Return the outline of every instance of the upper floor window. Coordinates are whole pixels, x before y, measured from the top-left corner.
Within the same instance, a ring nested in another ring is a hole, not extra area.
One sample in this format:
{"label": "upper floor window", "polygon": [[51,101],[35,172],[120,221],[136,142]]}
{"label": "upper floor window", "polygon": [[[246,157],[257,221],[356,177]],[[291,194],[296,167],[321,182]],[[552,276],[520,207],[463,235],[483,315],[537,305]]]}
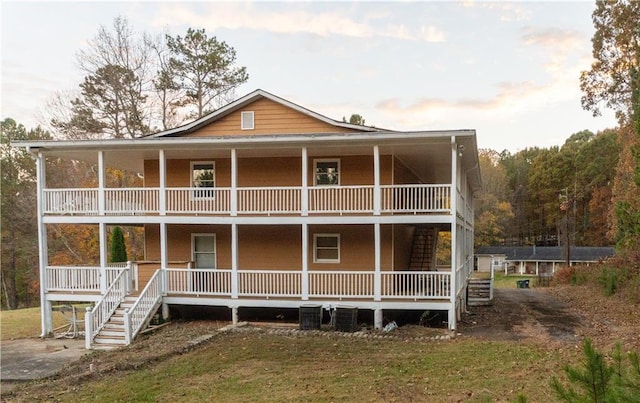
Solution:
{"label": "upper floor window", "polygon": [[198,188],[209,188],[211,189],[206,189],[194,191],[194,197],[214,197],[213,189],[215,186],[215,162],[191,162],[191,187]]}
{"label": "upper floor window", "polygon": [[242,111],[241,114],[241,129],[244,130],[253,130],[255,127],[254,116],[254,112],[252,111]]}
{"label": "upper floor window", "polygon": [[340,159],[318,159],[314,161],[314,185],[320,186],[327,185],[340,185]]}

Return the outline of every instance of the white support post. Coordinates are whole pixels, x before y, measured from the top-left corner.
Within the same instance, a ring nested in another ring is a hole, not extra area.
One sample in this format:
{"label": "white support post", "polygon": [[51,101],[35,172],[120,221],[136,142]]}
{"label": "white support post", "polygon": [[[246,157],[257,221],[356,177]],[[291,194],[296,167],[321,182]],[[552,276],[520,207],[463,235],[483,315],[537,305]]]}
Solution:
{"label": "white support post", "polygon": [[237,169],[237,153],[236,149],[231,149],[231,182],[230,205],[230,210],[231,216],[237,216],[238,208],[237,178],[238,174]]}
{"label": "white support post", "polygon": [[302,235],[302,271],[301,288],[302,300],[309,300],[309,284],[308,261],[308,257],[309,253],[308,248],[308,223],[303,223],[301,227]]}
{"label": "white support post", "polygon": [[381,234],[380,223],[374,223],[374,241],[375,245],[374,258],[374,301],[381,301],[382,286],[381,283]]}
{"label": "white support post", "polygon": [[238,298],[239,291],[238,272],[238,225],[234,222],[231,226],[231,291],[231,298],[236,299]]}
{"label": "white support post", "polygon": [[160,254],[162,277],[161,286],[162,294],[165,296],[168,290],[167,278],[168,256],[167,224],[163,222],[160,225]]}
{"label": "white support post", "polygon": [[47,294],[48,281],[46,273],[46,268],[48,265],[48,255],[47,232],[46,225],[43,220],[44,211],[43,200],[43,189],[46,188],[46,159],[42,153],[38,153],[36,159],[37,191],[37,223],[38,229],[39,261],[40,292],[41,310],[41,337],[45,337],[53,332],[53,326],[51,304],[46,298]]}
{"label": "white support post", "polygon": [[380,161],[379,146],[375,145],[373,148],[374,170],[374,178],[373,201],[373,215],[381,215],[381,191],[380,168]]}
{"label": "white support post", "polygon": [[377,330],[382,330],[383,326],[383,310],[378,308],[374,310],[374,328]]}
{"label": "white support post", "polygon": [[93,340],[93,316],[91,307],[86,307],[85,316],[85,347],[88,351],[91,347]]}
{"label": "white support post", "polygon": [[108,288],[106,271],[107,263],[107,233],[106,224],[102,221],[99,225],[99,257],[100,263],[99,274],[100,289],[101,295],[105,294]]}
{"label": "white support post", "polygon": [[308,155],[307,148],[303,146],[301,154],[301,169],[302,173],[301,182],[301,216],[308,216],[309,203],[308,184]]}
{"label": "white support post", "polygon": [[458,159],[458,149],[455,136],[452,136],[451,141],[451,214],[451,282],[450,286],[451,288],[450,299],[451,307],[449,311],[449,329],[455,332],[456,326],[457,282],[458,255],[457,206],[457,191]]}
{"label": "white support post", "polygon": [[166,201],[166,157],[164,149],[160,149],[159,152],[159,210],[159,214],[162,216],[166,215],[167,206]]}
{"label": "white support post", "polygon": [[98,154],[98,214],[101,216],[105,215],[105,176],[104,155],[104,151],[99,151]]}

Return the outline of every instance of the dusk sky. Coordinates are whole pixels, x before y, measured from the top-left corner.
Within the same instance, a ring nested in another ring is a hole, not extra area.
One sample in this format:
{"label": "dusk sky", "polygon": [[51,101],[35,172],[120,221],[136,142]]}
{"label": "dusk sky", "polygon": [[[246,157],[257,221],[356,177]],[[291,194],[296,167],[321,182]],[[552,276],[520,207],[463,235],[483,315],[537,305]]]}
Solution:
{"label": "dusk sky", "polygon": [[596,2],[311,2],[191,2],[1,2],[1,83],[0,118],[10,117],[30,128],[44,121],[44,106],[56,91],[76,91],[83,76],[76,63],[76,54],[95,36],[100,25],[110,26],[117,16],[126,17],[135,31],[159,34],[185,35],[187,28],[205,28],[208,33],[236,48],[238,64],[248,67],[249,81],[235,92],[239,97],[259,88],[337,120],[358,113],[374,126],[398,130],[476,129],[479,148],[516,151],[527,147],[561,145],[571,134],[586,129],[596,132],[616,125],[612,112],[596,119],[580,107],[579,73],[591,64],[592,13]]}

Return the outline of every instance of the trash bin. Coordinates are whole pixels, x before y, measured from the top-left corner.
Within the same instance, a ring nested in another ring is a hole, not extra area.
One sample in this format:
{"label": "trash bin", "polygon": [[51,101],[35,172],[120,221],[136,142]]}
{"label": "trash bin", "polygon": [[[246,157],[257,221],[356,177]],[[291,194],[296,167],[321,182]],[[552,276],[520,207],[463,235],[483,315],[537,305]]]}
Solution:
{"label": "trash bin", "polygon": [[299,320],[300,330],[316,330],[320,329],[321,325],[322,317],[322,305],[303,305],[299,307]]}
{"label": "trash bin", "polygon": [[517,288],[529,288],[529,284],[530,280],[526,279],[528,280],[517,280]]}
{"label": "trash bin", "polygon": [[356,307],[342,306],[337,306],[335,314],[335,330],[343,332],[355,332],[357,329],[357,315],[358,311]]}

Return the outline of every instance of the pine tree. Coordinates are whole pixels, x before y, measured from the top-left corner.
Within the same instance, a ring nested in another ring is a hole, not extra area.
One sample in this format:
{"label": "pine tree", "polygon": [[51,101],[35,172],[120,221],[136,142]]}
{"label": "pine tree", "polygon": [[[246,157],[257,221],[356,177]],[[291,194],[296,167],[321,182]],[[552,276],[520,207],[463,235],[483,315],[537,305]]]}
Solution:
{"label": "pine tree", "polygon": [[125,241],[121,228],[116,226],[112,231],[111,240],[111,251],[110,262],[114,263],[119,262],[127,262],[127,255]]}

